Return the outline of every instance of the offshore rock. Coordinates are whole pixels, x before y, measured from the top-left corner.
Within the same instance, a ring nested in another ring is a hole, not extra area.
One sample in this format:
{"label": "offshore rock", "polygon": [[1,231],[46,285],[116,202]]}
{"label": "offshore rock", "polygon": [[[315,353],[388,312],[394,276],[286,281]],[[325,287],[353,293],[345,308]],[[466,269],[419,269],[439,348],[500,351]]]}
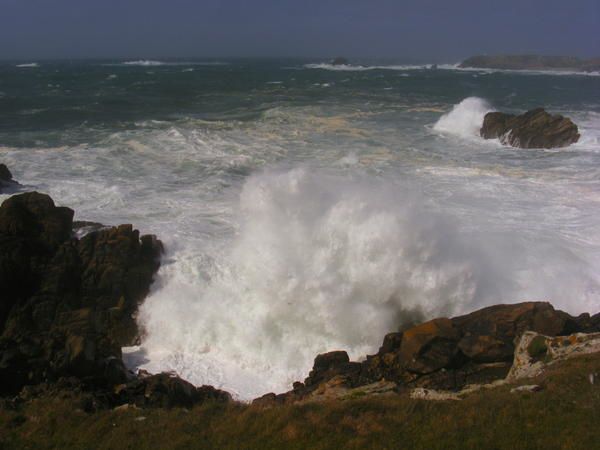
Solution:
{"label": "offshore rock", "polygon": [[13,179],[13,175],[5,164],[0,163],[0,193],[9,188],[18,186],[18,183]]}
{"label": "offshore rock", "polygon": [[57,207],[49,196],[34,191],[10,197],[0,205],[0,394],[17,393],[24,385],[51,382],[66,376],[74,376],[91,386],[107,386],[125,382],[129,376],[121,360],[121,346],[133,344],[139,334],[134,317],[138,306],[148,293],[153,277],[159,267],[163,244],[153,236],[142,236],[128,224],[92,232],[79,239],[72,237],[73,210],[63,207]]}
{"label": "offshore rock", "polygon": [[571,120],[560,115],[551,115],[542,108],[537,108],[518,116],[497,112],[490,112],[485,115],[483,125],[479,134],[486,139],[499,139],[503,144],[523,148],[550,148],[565,147],[578,141],[580,136],[577,126]]}
{"label": "offshore rock", "polygon": [[348,65],[349,63],[348,59],[347,59],[343,57],[335,57],[331,62],[332,65]]}

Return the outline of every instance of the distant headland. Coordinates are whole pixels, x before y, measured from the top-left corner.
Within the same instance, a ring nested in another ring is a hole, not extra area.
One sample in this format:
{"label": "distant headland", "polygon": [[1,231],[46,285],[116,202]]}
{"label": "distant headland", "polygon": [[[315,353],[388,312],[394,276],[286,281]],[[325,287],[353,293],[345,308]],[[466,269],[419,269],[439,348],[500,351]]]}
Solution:
{"label": "distant headland", "polygon": [[600,71],[600,58],[583,59],[570,56],[553,56],[531,55],[498,55],[494,56],[480,55],[467,58],[458,66],[464,68],[478,68],[495,69],[518,70],[562,70],[566,71],[570,70],[587,72]]}

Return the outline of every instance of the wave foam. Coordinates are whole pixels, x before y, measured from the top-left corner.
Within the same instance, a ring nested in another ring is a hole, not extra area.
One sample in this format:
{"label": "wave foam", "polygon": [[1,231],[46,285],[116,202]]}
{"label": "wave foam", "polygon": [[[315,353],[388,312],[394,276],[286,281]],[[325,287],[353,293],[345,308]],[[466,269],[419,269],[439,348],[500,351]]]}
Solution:
{"label": "wave foam", "polygon": [[472,302],[498,298],[482,261],[469,251],[470,246],[458,239],[453,227],[441,218],[424,212],[418,199],[389,182],[353,181],[316,174],[306,169],[296,169],[288,172],[254,175],[246,183],[240,197],[240,230],[223,252],[210,257],[201,255],[197,248],[181,247],[169,256],[171,263],[162,266],[157,288],[141,307],[139,319],[147,334],[137,359],[147,361],[142,366],[152,371],[174,370],[196,384],[212,384],[226,389],[244,400],[271,391],[289,390],[291,381],[305,378],[317,353],[338,349],[346,349],[354,359],[376,350],[384,334],[399,327],[402,322],[414,316],[448,314],[469,309]]}
{"label": "wave foam", "polygon": [[336,71],[359,71],[382,70],[394,70],[398,71],[407,70],[418,70],[429,69],[432,65],[377,65],[373,66],[353,65],[337,65],[326,63],[320,63],[316,64],[308,64],[304,65],[304,68],[311,69],[318,69]]}
{"label": "wave foam", "polygon": [[123,65],[138,66],[159,66],[167,64],[167,63],[159,61],[147,60],[137,60],[133,61],[127,61],[122,63]]}
{"label": "wave foam", "polygon": [[455,135],[466,138],[471,137],[478,136],[483,123],[484,118],[487,113],[493,110],[487,101],[478,97],[468,97],[453,107],[451,111],[443,115],[433,127],[434,130]]}
{"label": "wave foam", "polygon": [[34,62],[35,63],[28,63],[20,64],[16,65],[16,67],[21,68],[35,68],[39,67],[39,64]]}

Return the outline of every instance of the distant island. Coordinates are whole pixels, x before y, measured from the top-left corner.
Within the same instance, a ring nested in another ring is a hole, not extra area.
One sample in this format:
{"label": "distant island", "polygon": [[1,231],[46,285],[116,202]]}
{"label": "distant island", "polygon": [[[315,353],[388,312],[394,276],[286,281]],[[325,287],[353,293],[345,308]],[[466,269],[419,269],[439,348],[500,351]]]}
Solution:
{"label": "distant island", "polygon": [[458,66],[462,68],[479,68],[496,69],[519,70],[569,70],[587,72],[600,71],[600,58],[584,59],[568,56],[552,56],[530,55],[499,55],[493,56],[479,55],[468,58]]}

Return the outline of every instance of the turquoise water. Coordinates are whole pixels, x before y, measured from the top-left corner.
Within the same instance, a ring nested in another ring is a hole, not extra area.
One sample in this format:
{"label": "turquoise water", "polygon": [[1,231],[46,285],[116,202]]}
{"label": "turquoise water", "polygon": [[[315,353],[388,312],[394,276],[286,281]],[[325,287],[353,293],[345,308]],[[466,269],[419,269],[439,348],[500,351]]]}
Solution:
{"label": "turquoise water", "polygon": [[[75,208],[77,218],[112,224],[128,222],[165,240],[168,251],[152,291],[138,317],[147,332],[142,347],[128,350],[130,364],[156,370],[172,369],[194,382],[221,386],[244,398],[286,389],[293,380],[305,378],[317,352],[345,348],[355,359],[378,348],[385,333],[396,329],[407,314],[435,315],[460,313],[491,303],[546,299],[573,313],[600,310],[600,76],[593,75],[464,70],[363,61],[353,66],[334,67],[311,60],[213,60],[209,61],[138,61],[38,62],[25,68],[16,63],[0,63],[0,158],[26,187],[50,193],[57,203]],[[569,116],[580,126],[581,142],[561,150],[513,149],[476,136],[486,111],[520,112],[539,106]]]}

